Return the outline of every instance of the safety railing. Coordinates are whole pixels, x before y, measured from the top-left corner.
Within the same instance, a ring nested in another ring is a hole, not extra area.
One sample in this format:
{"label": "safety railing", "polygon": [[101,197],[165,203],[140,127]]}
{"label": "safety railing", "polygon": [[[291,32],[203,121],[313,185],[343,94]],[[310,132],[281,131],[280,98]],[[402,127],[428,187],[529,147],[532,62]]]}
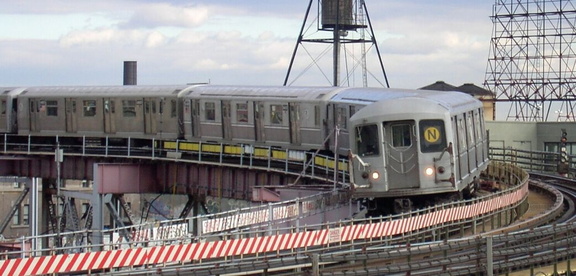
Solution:
{"label": "safety railing", "polygon": [[[556,152],[536,151],[531,151],[509,148],[504,148],[490,147],[489,154],[491,160],[504,162],[516,165],[517,166],[528,171],[542,172],[547,173],[557,173],[559,164],[561,160],[561,154]],[[568,164],[569,172],[568,176],[573,178],[576,174],[576,156],[572,155],[568,155],[567,164]]]}
{"label": "safety railing", "polygon": [[164,140],[133,138],[89,137],[35,136],[27,136],[4,134],[0,142],[0,148],[4,154],[53,154],[57,148],[63,151],[64,155],[94,156],[175,160],[198,163],[223,165],[273,171],[310,178],[325,182],[349,183],[348,162],[347,157],[340,157],[336,163],[333,155],[328,156],[309,151],[284,149],[268,146],[257,146],[246,144],[232,144],[209,142],[192,142],[184,140]]}

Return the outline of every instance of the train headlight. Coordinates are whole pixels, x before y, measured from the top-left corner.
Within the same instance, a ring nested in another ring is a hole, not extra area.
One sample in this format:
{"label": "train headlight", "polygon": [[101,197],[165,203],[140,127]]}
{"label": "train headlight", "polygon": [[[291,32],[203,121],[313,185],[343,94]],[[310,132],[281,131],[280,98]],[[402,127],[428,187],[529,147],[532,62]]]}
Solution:
{"label": "train headlight", "polygon": [[373,180],[377,180],[379,177],[379,173],[376,171],[375,171],[371,173],[371,176]]}
{"label": "train headlight", "polygon": [[424,172],[425,172],[425,175],[430,176],[432,176],[434,173],[434,169],[430,167],[426,168]]}

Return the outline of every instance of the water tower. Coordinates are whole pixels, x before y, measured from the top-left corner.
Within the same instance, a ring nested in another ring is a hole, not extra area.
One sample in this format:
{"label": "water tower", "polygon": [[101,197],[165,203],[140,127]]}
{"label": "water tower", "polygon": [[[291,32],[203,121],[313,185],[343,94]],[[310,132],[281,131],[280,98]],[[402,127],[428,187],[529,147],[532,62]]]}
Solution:
{"label": "water tower", "polygon": [[[374,33],[364,0],[317,0],[317,17],[308,24],[314,0],[310,0],[306,12],[304,19],[285,79],[284,86],[289,85],[290,76],[299,48],[305,43],[314,43],[328,45],[332,45],[332,77],[331,84],[334,86],[340,86],[347,83],[350,84],[350,78],[353,74],[353,71],[361,71],[362,86],[368,86],[367,83],[366,44],[370,44],[375,49],[384,82],[386,87],[389,87],[387,78]],[[313,62],[321,71],[322,69],[317,61],[327,52],[322,52],[320,57],[313,57]],[[360,44],[359,53],[354,53],[351,47],[346,47],[352,44]],[[347,71],[343,75],[340,70],[343,58],[346,62]],[[311,35],[304,32],[312,29],[313,31]],[[352,60],[355,64],[351,66],[348,60]],[[306,52],[310,55],[310,51]]]}

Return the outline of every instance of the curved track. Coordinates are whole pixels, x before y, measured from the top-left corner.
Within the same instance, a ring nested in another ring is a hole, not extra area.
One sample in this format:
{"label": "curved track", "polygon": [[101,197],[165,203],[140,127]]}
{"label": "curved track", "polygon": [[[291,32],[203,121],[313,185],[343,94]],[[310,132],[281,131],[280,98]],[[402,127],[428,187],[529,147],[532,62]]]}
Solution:
{"label": "curved track", "polygon": [[564,213],[553,222],[555,223],[571,223],[576,222],[576,180],[553,175],[537,173],[530,173],[532,180],[541,182],[559,191],[563,195]]}

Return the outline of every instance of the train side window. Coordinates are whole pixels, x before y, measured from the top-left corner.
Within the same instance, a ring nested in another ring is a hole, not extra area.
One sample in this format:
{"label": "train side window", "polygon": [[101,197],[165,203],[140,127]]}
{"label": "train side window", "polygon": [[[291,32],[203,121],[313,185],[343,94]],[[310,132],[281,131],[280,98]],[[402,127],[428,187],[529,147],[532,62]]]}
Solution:
{"label": "train side window", "polygon": [[205,102],[205,120],[210,121],[215,121],[215,103],[213,102]]}
{"label": "train side window", "polygon": [[122,107],[123,117],[136,117],[136,101],[134,100],[122,100]]}
{"label": "train side window", "polygon": [[84,100],[83,103],[83,111],[84,117],[92,117],[96,115],[96,101],[94,100]]}
{"label": "train side window", "polygon": [[3,115],[7,114],[6,113],[6,100],[2,100],[0,104],[0,113]]}
{"label": "train side window", "polygon": [[470,113],[465,114],[466,123],[467,127],[467,137],[468,147],[472,147],[475,145],[474,128],[472,117],[472,112],[468,112]]}
{"label": "train side window", "polygon": [[236,106],[236,118],[237,122],[241,123],[245,123],[248,122],[248,103],[237,103]]}
{"label": "train side window", "polygon": [[411,132],[411,126],[408,124],[396,124],[398,125],[393,125],[391,126],[392,136],[392,146],[395,147],[409,147],[412,145]]}
{"label": "train side window", "polygon": [[50,101],[46,101],[46,108],[47,116],[58,116],[58,102],[54,100],[48,100]]}
{"label": "train side window", "polygon": [[376,124],[372,125],[356,126],[356,146],[358,151],[358,155],[363,157],[364,156],[372,156],[379,155],[379,141],[378,128]]}
{"label": "train side window", "polygon": [[458,118],[457,122],[458,132],[458,139],[459,141],[458,145],[459,149],[459,153],[467,152],[466,151],[467,147],[466,140],[466,133],[465,122],[462,118]]}
{"label": "train side window", "polygon": [[475,128],[477,142],[481,142],[483,139],[483,135],[482,135],[480,119],[481,117],[481,113],[477,111],[476,111],[474,115],[474,130]]}
{"label": "train side window", "polygon": [[271,123],[280,125],[283,124],[283,109],[282,105],[270,105],[270,113]]}
{"label": "train side window", "polygon": [[442,151],[447,147],[447,143],[444,124],[444,120],[423,120],[419,122],[420,136],[420,140],[421,152],[425,153],[428,152],[438,152]]}
{"label": "train side window", "polygon": [[44,112],[46,108],[46,102],[44,100],[40,100],[42,101],[39,101],[37,108],[38,108],[37,111],[38,112]]}

